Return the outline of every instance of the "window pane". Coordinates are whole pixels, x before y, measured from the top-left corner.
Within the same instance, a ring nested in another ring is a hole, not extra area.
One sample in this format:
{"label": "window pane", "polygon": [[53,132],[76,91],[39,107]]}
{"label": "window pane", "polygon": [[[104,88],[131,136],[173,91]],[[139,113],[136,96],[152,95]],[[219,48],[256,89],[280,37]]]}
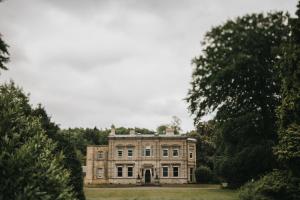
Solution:
{"label": "window pane", "polygon": [[123,175],[122,171],[123,173],[123,168],[122,167],[118,167],[117,170],[117,175],[118,177],[122,177]]}
{"label": "window pane", "polygon": [[163,167],[163,177],[168,177],[168,167]]}
{"label": "window pane", "polygon": [[179,175],[178,170],[180,168],[177,167],[173,167],[173,175],[174,177],[178,177],[178,173]]}
{"label": "window pane", "polygon": [[163,156],[167,157],[168,155],[168,149],[163,149]]}
{"label": "window pane", "polygon": [[179,153],[178,154],[178,149],[173,149],[173,156],[176,157],[177,157]]}
{"label": "window pane", "polygon": [[122,150],[118,150],[118,156],[121,157],[122,157],[123,151]]}
{"label": "window pane", "polygon": [[146,156],[150,156],[151,152],[151,150],[150,149],[146,149],[145,154]]}
{"label": "window pane", "polygon": [[102,178],[103,174],[103,169],[102,168],[98,168],[96,172],[97,179],[98,178]]}
{"label": "window pane", "polygon": [[132,149],[128,149],[128,155],[130,158],[133,154],[133,150]]}
{"label": "window pane", "polygon": [[128,177],[132,177],[133,175],[133,167],[128,167]]}

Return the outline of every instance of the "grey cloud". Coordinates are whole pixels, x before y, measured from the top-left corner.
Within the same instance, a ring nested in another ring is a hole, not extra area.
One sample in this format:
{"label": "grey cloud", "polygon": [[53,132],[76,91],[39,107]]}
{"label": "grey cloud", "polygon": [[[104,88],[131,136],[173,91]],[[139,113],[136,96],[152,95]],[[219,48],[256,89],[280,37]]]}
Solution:
{"label": "grey cloud", "polygon": [[176,115],[182,119],[183,130],[193,129],[193,120],[189,115],[184,99],[187,93],[191,76],[190,60],[201,52],[200,42],[205,32],[213,26],[223,23],[227,19],[248,13],[273,10],[288,10],[293,14],[297,0],[286,1],[278,0],[267,0],[263,1],[253,0],[242,1],[230,0],[226,1],[222,0],[118,0],[114,1],[94,0],[81,1],[77,0],[10,0],[0,3],[0,28],[5,40],[10,45],[11,61],[9,65],[10,70],[1,74],[0,81],[4,82],[12,78],[27,91],[31,93],[31,100],[33,104],[42,103],[55,121],[63,127],[77,126],[88,127],[96,126],[104,128],[114,124],[119,126],[142,127],[155,129],[157,125],[169,123],[172,115]]}

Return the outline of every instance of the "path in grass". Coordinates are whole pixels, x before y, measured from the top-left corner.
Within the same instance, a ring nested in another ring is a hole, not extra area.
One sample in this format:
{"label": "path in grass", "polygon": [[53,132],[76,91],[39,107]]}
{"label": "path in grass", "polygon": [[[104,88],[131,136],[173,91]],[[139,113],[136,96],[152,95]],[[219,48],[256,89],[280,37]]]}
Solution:
{"label": "path in grass", "polygon": [[196,188],[176,187],[172,188],[166,187],[132,187],[128,188],[85,188],[85,192],[87,200],[148,200],[237,200],[237,192],[230,190],[225,190],[213,188]]}

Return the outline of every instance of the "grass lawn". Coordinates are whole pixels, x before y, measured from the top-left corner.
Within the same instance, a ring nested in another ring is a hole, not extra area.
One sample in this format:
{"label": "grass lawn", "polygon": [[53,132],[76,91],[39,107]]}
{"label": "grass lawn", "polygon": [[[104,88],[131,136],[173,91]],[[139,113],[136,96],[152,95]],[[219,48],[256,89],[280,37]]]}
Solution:
{"label": "grass lawn", "polygon": [[232,190],[225,190],[214,187],[199,187],[194,187],[136,187],[122,188],[124,187],[118,188],[85,188],[85,192],[87,200],[148,200],[237,200],[237,192]]}

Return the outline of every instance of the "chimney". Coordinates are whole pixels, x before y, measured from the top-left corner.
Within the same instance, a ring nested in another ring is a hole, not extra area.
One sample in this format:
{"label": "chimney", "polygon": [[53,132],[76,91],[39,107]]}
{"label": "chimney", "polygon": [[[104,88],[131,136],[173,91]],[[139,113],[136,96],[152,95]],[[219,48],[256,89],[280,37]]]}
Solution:
{"label": "chimney", "polygon": [[111,130],[110,135],[113,136],[115,135],[115,128],[113,127],[111,127]]}
{"label": "chimney", "polygon": [[169,127],[167,128],[166,129],[166,136],[174,136],[174,129]]}
{"label": "chimney", "polygon": [[135,130],[134,129],[130,129],[129,134],[130,135],[135,135]]}

